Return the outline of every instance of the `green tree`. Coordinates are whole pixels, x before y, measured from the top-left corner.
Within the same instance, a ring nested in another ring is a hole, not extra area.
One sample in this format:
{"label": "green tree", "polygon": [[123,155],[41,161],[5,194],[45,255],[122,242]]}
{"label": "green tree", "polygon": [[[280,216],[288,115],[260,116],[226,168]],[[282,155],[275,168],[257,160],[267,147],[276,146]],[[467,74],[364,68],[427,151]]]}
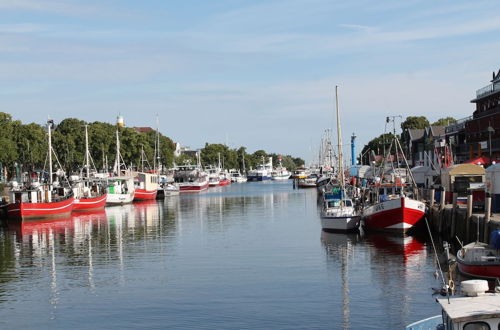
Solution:
{"label": "green tree", "polygon": [[405,121],[401,123],[401,126],[403,132],[407,129],[422,129],[430,126],[429,122],[425,116],[408,116]]}
{"label": "green tree", "polygon": [[383,154],[384,150],[389,147],[391,142],[393,138],[393,133],[385,133],[387,134],[382,134],[378,137],[371,140],[364,146],[360,154],[363,155],[363,159],[360,160],[364,164],[369,164],[370,158],[373,151],[377,155]]}
{"label": "green tree", "polygon": [[448,126],[448,125],[456,123],[457,121],[455,118],[451,117],[448,116],[448,117],[441,118],[436,121],[437,122],[432,123],[432,126]]}

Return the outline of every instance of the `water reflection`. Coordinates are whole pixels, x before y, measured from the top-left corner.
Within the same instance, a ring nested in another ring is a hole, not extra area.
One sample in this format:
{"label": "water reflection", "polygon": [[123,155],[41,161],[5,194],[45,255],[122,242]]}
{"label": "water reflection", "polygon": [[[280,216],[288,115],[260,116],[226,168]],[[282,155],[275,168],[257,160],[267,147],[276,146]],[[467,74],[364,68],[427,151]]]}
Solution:
{"label": "water reflection", "polygon": [[[322,231],[321,234],[321,240],[326,250],[328,259],[335,261],[340,263],[340,271],[342,294],[342,328],[347,329],[351,327],[350,320],[350,307],[349,272],[349,262],[353,257],[354,251],[353,246],[359,242],[362,237],[360,232],[352,233],[337,233]],[[334,273],[329,275],[335,277]],[[329,268],[331,274],[332,268]]]}

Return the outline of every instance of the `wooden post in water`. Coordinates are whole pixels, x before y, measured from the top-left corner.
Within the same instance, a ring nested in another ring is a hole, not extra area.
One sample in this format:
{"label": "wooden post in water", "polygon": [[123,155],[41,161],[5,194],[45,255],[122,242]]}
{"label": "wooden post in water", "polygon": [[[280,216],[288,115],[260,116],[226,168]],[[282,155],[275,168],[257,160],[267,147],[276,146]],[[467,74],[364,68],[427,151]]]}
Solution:
{"label": "wooden post in water", "polygon": [[451,230],[450,237],[453,238],[454,238],[455,234],[456,220],[456,211],[457,205],[458,193],[454,192],[453,195],[452,209],[452,213],[451,218],[452,216],[451,225]]}
{"label": "wooden post in water", "polygon": [[485,207],[484,226],[484,237],[483,241],[484,243],[488,243],[489,239],[489,224],[491,213],[491,197],[489,193],[486,194]]}
{"label": "wooden post in water", "polygon": [[470,236],[471,238],[470,231],[470,225],[472,221],[472,217],[473,203],[472,193],[469,191],[467,198],[467,206],[466,225],[466,235],[464,244],[470,242]]}
{"label": "wooden post in water", "polygon": [[430,208],[432,208],[434,204],[435,200],[435,190],[434,188],[430,190]]}
{"label": "wooden post in water", "polygon": [[441,209],[444,209],[446,196],[446,189],[443,187],[441,191],[441,195],[440,206]]}

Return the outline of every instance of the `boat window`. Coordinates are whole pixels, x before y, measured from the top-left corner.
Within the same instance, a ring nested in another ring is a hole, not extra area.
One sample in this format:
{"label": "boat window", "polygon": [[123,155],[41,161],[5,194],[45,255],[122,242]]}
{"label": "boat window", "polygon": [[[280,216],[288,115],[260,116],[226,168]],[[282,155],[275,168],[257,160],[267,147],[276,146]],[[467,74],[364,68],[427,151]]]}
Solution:
{"label": "boat window", "polygon": [[351,207],[352,206],[352,202],[350,200],[346,200],[345,202],[345,206],[347,207]]}
{"label": "boat window", "polygon": [[490,330],[490,327],[488,323],[484,322],[469,322],[468,324],[467,322],[463,328],[465,330]]}

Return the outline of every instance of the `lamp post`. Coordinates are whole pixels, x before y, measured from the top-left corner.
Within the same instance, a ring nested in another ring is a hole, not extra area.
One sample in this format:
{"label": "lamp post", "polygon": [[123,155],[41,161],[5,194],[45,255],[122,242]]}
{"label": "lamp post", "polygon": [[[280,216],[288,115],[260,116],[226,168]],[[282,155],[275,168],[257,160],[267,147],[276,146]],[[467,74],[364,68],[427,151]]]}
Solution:
{"label": "lamp post", "polygon": [[488,143],[489,149],[489,155],[490,161],[491,163],[492,153],[491,138],[491,134],[495,132],[494,128],[490,124],[487,129],[489,137],[489,145]]}

